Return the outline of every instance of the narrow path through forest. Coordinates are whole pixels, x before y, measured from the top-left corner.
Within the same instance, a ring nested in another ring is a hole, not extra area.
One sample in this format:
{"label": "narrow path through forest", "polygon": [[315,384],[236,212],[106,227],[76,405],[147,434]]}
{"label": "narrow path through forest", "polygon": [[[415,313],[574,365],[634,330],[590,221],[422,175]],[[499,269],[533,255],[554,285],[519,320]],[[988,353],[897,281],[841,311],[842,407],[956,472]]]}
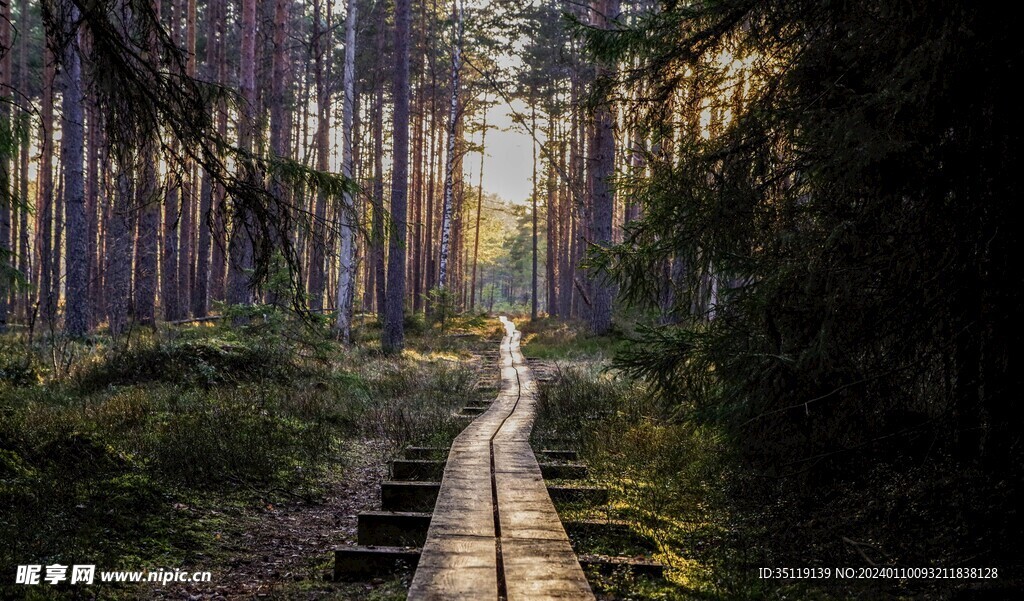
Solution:
{"label": "narrow path through forest", "polygon": [[449,455],[427,537],[408,597],[411,601],[458,598],[489,599],[594,599],[593,595],[546,488],[539,465],[529,443],[535,412],[535,384],[519,348],[520,334],[511,321],[501,317],[506,333],[501,344],[501,391],[490,408],[471,423],[454,441]]}

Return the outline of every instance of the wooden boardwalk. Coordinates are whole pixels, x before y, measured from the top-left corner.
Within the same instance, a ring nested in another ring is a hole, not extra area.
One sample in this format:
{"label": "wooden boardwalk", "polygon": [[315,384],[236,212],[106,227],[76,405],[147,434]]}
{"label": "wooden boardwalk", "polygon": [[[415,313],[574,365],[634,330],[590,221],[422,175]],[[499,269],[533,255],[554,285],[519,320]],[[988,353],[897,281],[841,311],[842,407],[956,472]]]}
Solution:
{"label": "wooden boardwalk", "polygon": [[502,317],[506,332],[501,345],[501,390],[495,402],[456,438],[449,454],[428,533],[408,597],[412,601],[443,599],[574,600],[595,599],[546,488],[539,465],[529,443],[535,412],[535,386],[519,348],[519,333],[511,322]]}

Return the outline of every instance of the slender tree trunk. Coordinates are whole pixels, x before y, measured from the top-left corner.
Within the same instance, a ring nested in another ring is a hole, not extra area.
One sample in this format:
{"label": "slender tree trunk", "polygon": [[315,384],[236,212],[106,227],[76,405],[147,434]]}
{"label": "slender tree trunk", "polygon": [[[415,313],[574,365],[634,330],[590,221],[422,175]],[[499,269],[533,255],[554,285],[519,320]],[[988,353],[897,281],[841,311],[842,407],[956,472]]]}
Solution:
{"label": "slender tree trunk", "polygon": [[[80,45],[78,34],[73,34],[65,49],[62,73],[62,118],[61,125],[62,166],[64,170],[64,204],[67,212],[66,293],[65,332],[71,337],[82,337],[88,332],[90,315],[90,299],[88,287],[88,265],[90,260],[88,240],[88,220],[86,212],[83,169],[84,157],[84,119]],[[71,34],[74,22],[78,20],[79,11],[72,3],[68,8],[68,20],[66,33]]]}
{"label": "slender tree trunk", "polygon": [[[317,96],[317,127],[315,135],[316,141],[317,169],[327,172],[329,165],[330,98],[328,83],[328,67],[330,63],[331,33],[329,28],[323,29],[322,5],[320,0],[313,0],[314,18],[314,34],[313,45],[315,69],[315,84]],[[312,246],[310,250],[310,309],[315,312],[322,311],[325,281],[326,243],[326,228],[327,196],[318,192],[315,202]]]}
{"label": "slender tree trunk", "polygon": [[[191,160],[185,160],[184,177],[181,183],[181,212],[180,243],[178,271],[178,286],[179,294],[177,302],[180,318],[188,317],[191,306],[191,299],[195,278],[196,196],[196,170]],[[196,0],[183,0],[185,24],[185,48],[188,55],[186,66],[186,74],[191,78],[195,78],[197,74],[196,45],[196,25],[197,11]]]}
{"label": "slender tree trunk", "polygon": [[[198,318],[207,316],[209,309],[209,303],[211,279],[211,267],[213,204],[214,187],[211,174],[204,170],[200,190],[200,203],[198,221],[198,244],[196,256],[196,268],[192,298],[192,311],[194,316]],[[216,81],[218,73],[217,60],[220,46],[223,42],[219,34],[220,22],[224,18],[222,0],[211,0],[208,7],[206,50],[202,75],[209,81]]]}
{"label": "slender tree trunk", "polygon": [[[531,295],[531,320],[536,320],[538,316],[538,210],[537,197],[538,193],[537,170],[537,158],[536,141],[531,145],[532,155],[532,186],[531,195],[532,229]],[[536,100],[531,95],[531,131],[535,133],[537,129],[536,108]]]}
{"label": "slender tree trunk", "polygon": [[404,304],[405,298],[409,141],[409,106],[410,102],[409,79],[410,0],[395,0],[395,51],[396,63],[393,82],[394,106],[392,186],[391,195],[391,222],[389,244],[387,283],[382,340],[382,350],[391,353],[400,352],[404,345]]}
{"label": "slender tree trunk", "polygon": [[[384,235],[383,135],[384,124],[383,113],[383,83],[377,82],[374,99],[373,114],[373,128],[374,162],[371,236],[369,257],[371,262],[370,269],[370,287],[374,308],[379,318],[383,317],[386,293]],[[383,36],[384,20],[382,15],[380,19],[380,31],[379,35]],[[383,55],[383,44],[378,41],[378,49]],[[379,7],[382,13],[384,7]]]}
{"label": "slender tree trunk", "polygon": [[131,294],[132,263],[131,259],[132,249],[133,213],[131,205],[132,192],[131,185],[133,170],[129,159],[123,156],[119,162],[107,237],[106,272],[108,323],[112,335],[117,336],[125,331],[129,323],[129,314]]}
{"label": "slender tree trunk", "polygon": [[[137,229],[134,287],[134,318],[140,325],[154,325],[158,270],[158,231],[160,223],[159,187],[157,177],[157,159],[158,149],[155,138],[151,135],[144,143],[140,158],[142,162],[141,186],[137,186],[136,193],[137,197],[136,204],[140,211]],[[154,32],[148,42],[150,53],[149,59],[153,68],[157,68],[156,33]],[[159,17],[161,8],[160,0],[153,0],[153,9]]]}
{"label": "slender tree trunk", "polygon": [[[0,271],[6,271],[12,264],[12,208],[14,203],[10,201],[15,197],[11,175],[13,143],[13,138],[0,149]],[[11,50],[11,1],[0,3],[0,69],[0,128],[10,132],[11,118],[10,90],[12,81],[11,67],[12,63]],[[0,333],[6,332],[11,296],[6,275],[0,278]]]}
{"label": "slender tree trunk", "polygon": [[[255,123],[257,115],[257,97],[255,84],[256,34],[256,24],[257,0],[242,0],[241,29],[240,85],[242,100],[242,109],[238,129],[239,146],[245,152],[254,152]],[[235,305],[251,305],[254,299],[252,283],[248,272],[253,268],[253,242],[250,231],[251,221],[248,209],[236,202],[233,207],[230,240],[230,258],[228,272],[228,303]],[[256,178],[251,165],[243,165],[244,177]]]}
{"label": "slender tree trunk", "polygon": [[447,284],[449,255],[451,246],[455,176],[456,152],[456,144],[458,128],[462,37],[462,8],[458,0],[453,0],[453,13],[454,29],[451,71],[451,93],[449,104],[446,162],[441,231],[441,244],[439,256],[438,288],[444,289]]}
{"label": "slender tree trunk", "polygon": [[[286,95],[288,84],[289,60],[286,44],[288,33],[288,0],[275,0],[274,7],[271,61],[272,61],[269,105],[270,115],[270,153],[276,158],[281,159],[290,157],[289,130],[289,120]],[[270,189],[274,204],[271,211],[281,230],[285,232],[291,217],[287,208],[288,189],[278,176],[273,176]],[[280,290],[272,288],[268,291],[267,300],[271,305],[280,305]],[[272,242],[275,249],[284,249],[284,241],[274,232]],[[286,268],[284,264],[275,262],[271,269],[280,270]],[[320,299],[320,306],[316,307],[317,312],[323,307]],[[317,298],[322,299],[322,290]]]}
{"label": "slender tree trunk", "polygon": [[88,224],[88,242],[87,246],[88,266],[87,278],[89,291],[90,305],[89,328],[94,328],[105,313],[103,306],[103,286],[104,270],[102,264],[100,241],[100,212],[103,204],[100,200],[100,191],[103,186],[102,179],[105,169],[101,172],[100,159],[99,155],[104,131],[100,122],[100,111],[93,97],[86,102],[86,116],[88,127],[88,135],[85,184],[86,209]]}
{"label": "slender tree trunk", "polygon": [[483,193],[482,188],[486,154],[486,136],[488,127],[487,123],[488,101],[485,94],[484,101],[484,111],[482,120],[480,170],[478,178],[477,203],[475,222],[471,280],[469,308],[471,312],[475,309],[477,276],[480,233],[482,211]]}
{"label": "slender tree trunk", "polygon": [[[228,242],[228,224],[230,216],[226,204],[226,191],[223,186],[214,182],[211,191],[211,210],[206,219],[211,228],[211,236],[212,240],[211,251],[209,285],[209,300],[227,300],[226,285]],[[228,70],[226,32],[227,12],[225,0],[215,0],[218,8],[218,17],[216,21],[217,39],[216,48],[217,82],[221,85],[228,85]],[[217,125],[218,135],[225,139],[228,129],[228,109],[225,101],[221,101],[217,107]]]}
{"label": "slender tree trunk", "polygon": [[557,279],[555,259],[559,252],[557,220],[557,196],[555,164],[556,133],[553,116],[549,115],[547,138],[546,143],[549,149],[547,160],[546,189],[546,216],[547,230],[546,235],[547,245],[545,260],[546,286],[547,290],[546,299],[546,311],[549,316],[557,315],[557,300],[556,283]]}
{"label": "slender tree trunk", "polygon": [[[612,241],[612,227],[614,211],[614,195],[611,183],[615,162],[614,119],[610,98],[603,98],[595,111],[590,163],[592,188],[592,243],[600,247],[608,247]],[[596,333],[605,333],[611,328],[612,298],[611,285],[606,280],[591,277],[591,300],[590,327]],[[610,20],[616,18],[619,12],[619,0],[595,0],[593,25],[600,29],[608,29],[611,25]],[[615,66],[603,63],[598,65],[598,78],[610,75]]]}
{"label": "slender tree trunk", "polygon": [[[24,119],[20,145],[19,160],[20,158],[19,197],[22,206],[18,212],[19,236],[18,244],[17,267],[25,281],[31,282],[33,265],[29,250],[29,225],[28,218],[29,188],[28,184],[30,144],[30,133],[27,124],[27,115],[23,114],[19,118]],[[27,35],[19,35],[19,89],[25,90],[29,81],[28,70],[28,60]],[[30,31],[28,0],[21,0],[18,28],[23,31]],[[20,298],[21,314],[25,321],[29,322],[29,294],[30,286],[23,286]]]}
{"label": "slender tree trunk", "polygon": [[[355,258],[356,218],[353,194],[347,190],[343,196],[341,209],[339,213],[339,270],[337,303],[336,334],[340,340],[346,344],[351,343],[351,328],[356,270]],[[353,126],[354,110],[356,34],[358,0],[349,0],[346,18],[346,31],[343,79],[344,90],[342,116],[343,137],[342,146],[342,175],[353,181]]]}
{"label": "slender tree trunk", "polygon": [[52,324],[56,316],[56,284],[53,280],[53,223],[54,209],[53,168],[52,164],[53,150],[53,88],[55,76],[55,59],[48,44],[44,52],[44,60],[42,98],[42,106],[40,115],[41,143],[38,182],[38,219],[36,248],[39,255],[38,300],[40,307],[40,314],[46,324]]}

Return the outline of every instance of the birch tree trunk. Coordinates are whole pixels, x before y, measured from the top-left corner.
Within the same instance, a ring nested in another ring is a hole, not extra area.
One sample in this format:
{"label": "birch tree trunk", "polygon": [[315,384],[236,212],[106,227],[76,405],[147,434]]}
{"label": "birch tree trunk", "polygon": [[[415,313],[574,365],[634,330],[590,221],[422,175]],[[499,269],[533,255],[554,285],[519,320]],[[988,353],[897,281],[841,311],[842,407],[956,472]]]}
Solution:
{"label": "birch tree trunk", "polygon": [[452,230],[454,191],[454,172],[456,161],[455,151],[458,130],[461,59],[462,43],[462,8],[458,0],[453,0],[454,35],[452,53],[451,76],[451,96],[450,96],[447,134],[445,180],[444,184],[438,276],[437,286],[441,291],[445,289],[448,272]]}
{"label": "birch tree trunk", "polygon": [[[335,328],[336,334],[345,345],[351,342],[351,326],[356,273],[355,256],[356,215],[352,192],[345,191],[339,217],[339,268],[337,303],[337,312]],[[354,69],[356,46],[357,0],[349,0],[346,18],[345,53],[344,57],[342,125],[343,129],[341,174],[349,180],[353,180],[353,123],[355,79]]]}

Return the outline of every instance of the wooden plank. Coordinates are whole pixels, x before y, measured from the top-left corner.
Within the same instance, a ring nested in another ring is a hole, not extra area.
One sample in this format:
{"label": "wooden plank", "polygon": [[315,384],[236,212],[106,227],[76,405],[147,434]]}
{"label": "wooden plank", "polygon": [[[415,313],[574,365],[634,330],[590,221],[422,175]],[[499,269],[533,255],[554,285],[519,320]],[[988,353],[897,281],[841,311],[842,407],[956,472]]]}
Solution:
{"label": "wooden plank", "polygon": [[512,323],[502,318],[506,331],[500,354],[501,390],[493,402],[481,408],[483,412],[464,429],[451,446],[422,554],[407,598],[413,601],[449,599],[498,600],[500,582],[508,600],[590,600],[594,598],[545,485],[540,466],[529,444],[536,406],[535,385],[519,349],[519,334]]}

